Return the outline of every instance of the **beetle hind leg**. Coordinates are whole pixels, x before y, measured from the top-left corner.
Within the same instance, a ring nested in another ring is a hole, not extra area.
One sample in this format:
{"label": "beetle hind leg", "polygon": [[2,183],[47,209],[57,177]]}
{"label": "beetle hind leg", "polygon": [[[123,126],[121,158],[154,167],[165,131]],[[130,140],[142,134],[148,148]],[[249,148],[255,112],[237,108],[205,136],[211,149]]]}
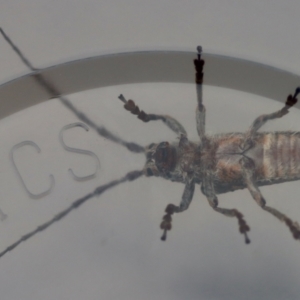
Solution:
{"label": "beetle hind leg", "polygon": [[266,206],[262,208],[269,212],[276,217],[281,221],[285,223],[289,228],[292,234],[295,239],[300,240],[300,227],[298,223],[298,222],[293,221],[288,217],[282,213],[272,207]]}
{"label": "beetle hind leg", "polygon": [[238,221],[240,233],[244,235],[245,239],[245,243],[248,244],[251,242],[248,236],[247,232],[250,231],[250,227],[247,224],[242,213],[235,209],[228,209],[216,207],[213,207],[214,210],[226,216],[232,217],[236,217]]}
{"label": "beetle hind leg", "polygon": [[262,209],[270,213],[288,226],[294,238],[300,240],[300,227],[298,223],[293,221],[287,216],[276,209],[270,206],[266,206],[266,202],[261,192],[255,182],[254,177],[255,164],[254,164],[253,160],[247,157],[243,157],[240,162],[242,166],[244,175],[244,179],[248,189],[253,198],[258,204]]}
{"label": "beetle hind leg", "polygon": [[250,231],[250,228],[244,219],[244,217],[242,213],[241,213],[236,209],[232,209],[222,208],[218,207],[218,200],[216,195],[214,191],[214,187],[212,181],[213,180],[206,180],[204,179],[202,183],[202,188],[201,186],[202,193],[206,196],[209,203],[212,208],[216,211],[228,217],[236,217],[238,221],[240,233],[244,235],[246,244],[249,244],[250,242],[247,232]]}
{"label": "beetle hind leg", "polygon": [[270,120],[276,119],[282,117],[288,113],[290,108],[296,104],[298,100],[296,97],[300,94],[300,87],[297,87],[293,96],[292,94],[288,95],[286,100],[285,105],[282,109],[273,113],[267,114],[262,115],[256,118],[245,134],[245,138],[243,143],[240,147],[245,150],[245,149],[250,148],[252,144],[252,140],[255,134],[264,124]]}

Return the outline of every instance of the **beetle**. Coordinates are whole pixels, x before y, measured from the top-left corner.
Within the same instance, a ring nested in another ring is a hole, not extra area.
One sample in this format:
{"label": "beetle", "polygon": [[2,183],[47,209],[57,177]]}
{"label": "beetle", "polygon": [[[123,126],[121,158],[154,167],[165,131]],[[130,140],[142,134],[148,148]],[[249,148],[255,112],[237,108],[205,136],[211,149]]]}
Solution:
{"label": "beetle", "polygon": [[180,204],[168,204],[160,226],[163,231],[161,239],[165,241],[167,237],[167,232],[172,228],[172,215],[187,210],[192,200],[196,184],[201,185],[201,190],[214,210],[226,216],[237,218],[240,233],[244,235],[246,244],[251,243],[247,233],[250,229],[243,216],[237,209],[230,209],[219,207],[217,195],[240,189],[247,188],[253,198],[261,208],[285,223],[289,228],[295,239],[300,239],[300,226],[284,214],[274,208],[266,205],[266,201],[258,188],[262,186],[300,179],[300,132],[257,132],[267,121],[282,117],[287,114],[290,108],[297,103],[297,96],[300,92],[300,87],[296,88],[294,94],[288,96],[284,107],[279,111],[256,118],[245,134],[239,132],[220,134],[210,136],[205,134],[205,116],[206,112],[202,97],[203,80],[204,74],[203,70],[205,62],[202,58],[202,48],[197,46],[197,57],[194,61],[196,93],[197,93],[196,123],[199,141],[195,142],[189,141],[186,130],[176,119],[167,115],[147,114],[137,106],[133,100],[127,100],[122,94],[118,97],[124,104],[124,108],[144,122],[160,120],[178,136],[178,141],[170,143],[165,141],[157,144],[152,143],[145,147],[132,142],[128,142],[116,136],[102,126],[98,126],[76,107],[54,87],[42,77],[38,70],[34,68],[22,53],[0,27],[0,33],[22,60],[34,73],[35,80],[48,91],[51,96],[57,98],[81,120],[96,130],[98,134],[126,148],[133,153],[145,153],[146,163],[142,169],[130,172],[120,178],[98,187],[91,193],[75,201],[67,208],[59,213],[50,220],[22,237],[0,253],[0,258],[23,242],[57,222],[91,198],[97,196],[121,183],[135,180],[142,176],[155,176],[185,184]]}
{"label": "beetle", "polygon": [[300,87],[296,88],[294,95],[289,95],[283,108],[277,112],[257,117],[245,133],[229,133],[210,136],[205,134],[205,109],[202,98],[203,69],[205,61],[201,58],[202,48],[197,46],[197,57],[194,61],[196,71],[195,78],[197,97],[196,120],[199,141],[195,143],[188,140],[184,127],[176,120],[169,116],[147,114],[139,109],[131,99],[127,101],[121,94],[119,98],[125,103],[124,107],[144,122],[156,120],[161,120],[178,135],[180,141],[174,143],[164,142],[157,144],[150,144],[146,149],[147,161],[144,168],[144,175],[149,176],[158,176],[172,181],[184,183],[185,187],[179,206],[170,203],[166,208],[161,227],[163,231],[162,240],[166,240],[167,231],[171,230],[172,215],[187,210],[192,200],[196,183],[200,184],[202,192],[206,197],[211,207],[216,211],[226,216],[237,218],[240,232],[245,235],[245,243],[251,243],[247,233],[250,229],[240,212],[234,209],[219,208],[217,194],[248,188],[249,192],[260,207],[285,223],[291,231],[295,239],[300,239],[300,228],[299,224],[274,208],[266,205],[266,202],[258,187],[267,185],[300,179],[300,132],[267,132],[261,133],[257,132],[267,121],[282,117],[287,114],[290,108],[297,103],[297,96],[300,92]]}

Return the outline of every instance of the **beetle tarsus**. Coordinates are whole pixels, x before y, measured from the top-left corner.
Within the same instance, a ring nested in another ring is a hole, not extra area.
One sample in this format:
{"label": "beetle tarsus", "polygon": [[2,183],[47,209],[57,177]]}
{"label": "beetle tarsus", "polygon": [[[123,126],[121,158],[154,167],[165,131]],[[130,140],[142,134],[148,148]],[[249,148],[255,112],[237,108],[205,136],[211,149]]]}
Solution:
{"label": "beetle tarsus", "polygon": [[164,241],[166,241],[167,235],[167,230],[165,229],[162,236],[161,235],[161,240]]}
{"label": "beetle tarsus", "polygon": [[245,238],[245,242],[246,244],[250,244],[251,242],[251,241],[248,236],[246,232],[244,234]]}
{"label": "beetle tarsus", "polygon": [[127,101],[123,95],[124,94],[120,94],[118,98],[119,99],[124,103],[125,103],[126,105]]}

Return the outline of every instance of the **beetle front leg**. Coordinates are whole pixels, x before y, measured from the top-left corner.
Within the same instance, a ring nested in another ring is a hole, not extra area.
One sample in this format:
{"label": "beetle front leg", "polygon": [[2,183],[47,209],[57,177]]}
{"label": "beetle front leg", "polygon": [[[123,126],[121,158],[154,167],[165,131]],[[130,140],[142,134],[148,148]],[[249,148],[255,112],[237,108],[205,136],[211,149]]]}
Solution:
{"label": "beetle front leg", "polygon": [[[205,135],[205,121],[206,111],[205,107],[202,103],[202,85],[197,85],[198,103],[196,110],[196,117],[197,131],[201,141],[204,139]],[[201,93],[201,101],[199,101],[200,95]]]}
{"label": "beetle front leg", "polygon": [[206,196],[209,203],[212,208],[216,211],[228,217],[236,217],[238,220],[240,234],[244,234],[245,239],[245,243],[248,244],[250,243],[250,239],[248,237],[247,232],[250,231],[250,227],[247,224],[243,217],[243,214],[238,211],[239,210],[234,209],[230,209],[222,208],[218,207],[218,200],[214,190],[213,181],[209,178],[204,178],[202,182],[201,190],[204,195]]}
{"label": "beetle front leg", "polygon": [[187,135],[186,131],[182,125],[177,120],[170,116],[166,115],[148,114],[141,110],[139,108],[132,99],[126,100],[124,96],[122,94],[118,97],[124,104],[124,108],[132,113],[132,114],[137,115],[138,118],[144,122],[154,121],[156,120],[160,120],[168,127],[180,137],[183,133],[183,135]]}
{"label": "beetle front leg", "polygon": [[179,213],[184,211],[187,210],[192,200],[194,194],[195,184],[194,180],[192,179],[191,179],[186,183],[185,188],[182,197],[182,199],[179,206],[177,206],[173,204],[168,204],[165,210],[166,214],[163,216],[163,220],[160,226],[160,227],[163,231],[163,236],[162,234],[161,240],[165,241],[167,237],[167,231],[172,229],[172,219],[171,215],[175,213]]}
{"label": "beetle front leg", "polygon": [[246,185],[251,194],[253,198],[259,205],[262,209],[270,213],[288,226],[292,234],[295,239],[300,239],[300,227],[298,223],[293,221],[288,217],[284,214],[273,208],[269,206],[266,206],[266,202],[261,192],[255,182],[254,176],[255,172],[255,165],[252,159],[247,157],[243,157],[240,161],[241,165],[243,169],[243,174]]}
{"label": "beetle front leg", "polygon": [[255,119],[254,121],[248,130],[245,134],[245,138],[243,143],[241,146],[242,149],[246,149],[251,147],[253,138],[255,134],[267,121],[282,117],[287,114],[289,109],[298,102],[297,98],[297,96],[300,92],[300,87],[299,87],[295,89],[294,95],[290,95],[288,96],[284,107],[280,110],[276,112],[270,114],[262,115]]}
{"label": "beetle front leg", "polygon": [[196,117],[197,131],[201,141],[204,139],[205,135],[205,118],[206,112],[205,107],[203,104],[203,78],[204,74],[203,71],[204,61],[201,57],[202,51],[202,47],[198,45],[197,49],[198,53],[198,57],[194,61],[195,71],[196,69],[195,79],[197,95],[197,100]]}

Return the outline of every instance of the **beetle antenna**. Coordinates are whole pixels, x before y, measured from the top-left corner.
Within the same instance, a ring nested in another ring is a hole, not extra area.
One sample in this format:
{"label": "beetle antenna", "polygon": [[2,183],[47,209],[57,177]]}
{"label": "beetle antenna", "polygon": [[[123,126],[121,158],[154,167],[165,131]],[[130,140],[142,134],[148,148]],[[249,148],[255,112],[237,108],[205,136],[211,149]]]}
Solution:
{"label": "beetle antenna", "polygon": [[23,236],[17,241],[9,246],[3,251],[0,253],[0,257],[4,256],[8,252],[16,248],[20,243],[24,242],[32,237],[38,233],[45,230],[53,224],[61,220],[65,217],[72,211],[78,208],[88,200],[96,196],[100,196],[104,192],[118,185],[127,181],[131,181],[135,180],[143,175],[143,171],[137,170],[128,173],[120,179],[114,180],[108,183],[98,187],[92,193],[88,194],[81,198],[75,201],[67,208],[59,213],[50,220],[39,226],[34,230],[28,233]]}
{"label": "beetle antenna", "polygon": [[27,67],[31,70],[34,71],[39,70],[35,68],[34,68],[32,64],[30,62],[24,55],[20,49],[15,45],[9,37],[0,26],[0,32],[7,43],[11,46],[13,50]]}
{"label": "beetle antenna", "polygon": [[125,147],[130,151],[136,153],[140,153],[145,152],[144,147],[132,142],[128,142],[114,135],[110,132],[103,126],[99,126],[96,124],[83,113],[78,110],[71,102],[69,99],[62,95],[60,91],[59,91],[47,81],[44,78],[38,71],[40,69],[36,69],[25,56],[22,52],[12,41],[2,28],[0,28],[0,32],[3,37],[12,48],[13,50],[27,67],[31,70],[35,72],[33,77],[41,86],[45,88],[53,98],[58,98],[61,102],[65,106],[75,114],[77,118],[87,124],[91,127],[96,130],[99,135],[112,141]]}

